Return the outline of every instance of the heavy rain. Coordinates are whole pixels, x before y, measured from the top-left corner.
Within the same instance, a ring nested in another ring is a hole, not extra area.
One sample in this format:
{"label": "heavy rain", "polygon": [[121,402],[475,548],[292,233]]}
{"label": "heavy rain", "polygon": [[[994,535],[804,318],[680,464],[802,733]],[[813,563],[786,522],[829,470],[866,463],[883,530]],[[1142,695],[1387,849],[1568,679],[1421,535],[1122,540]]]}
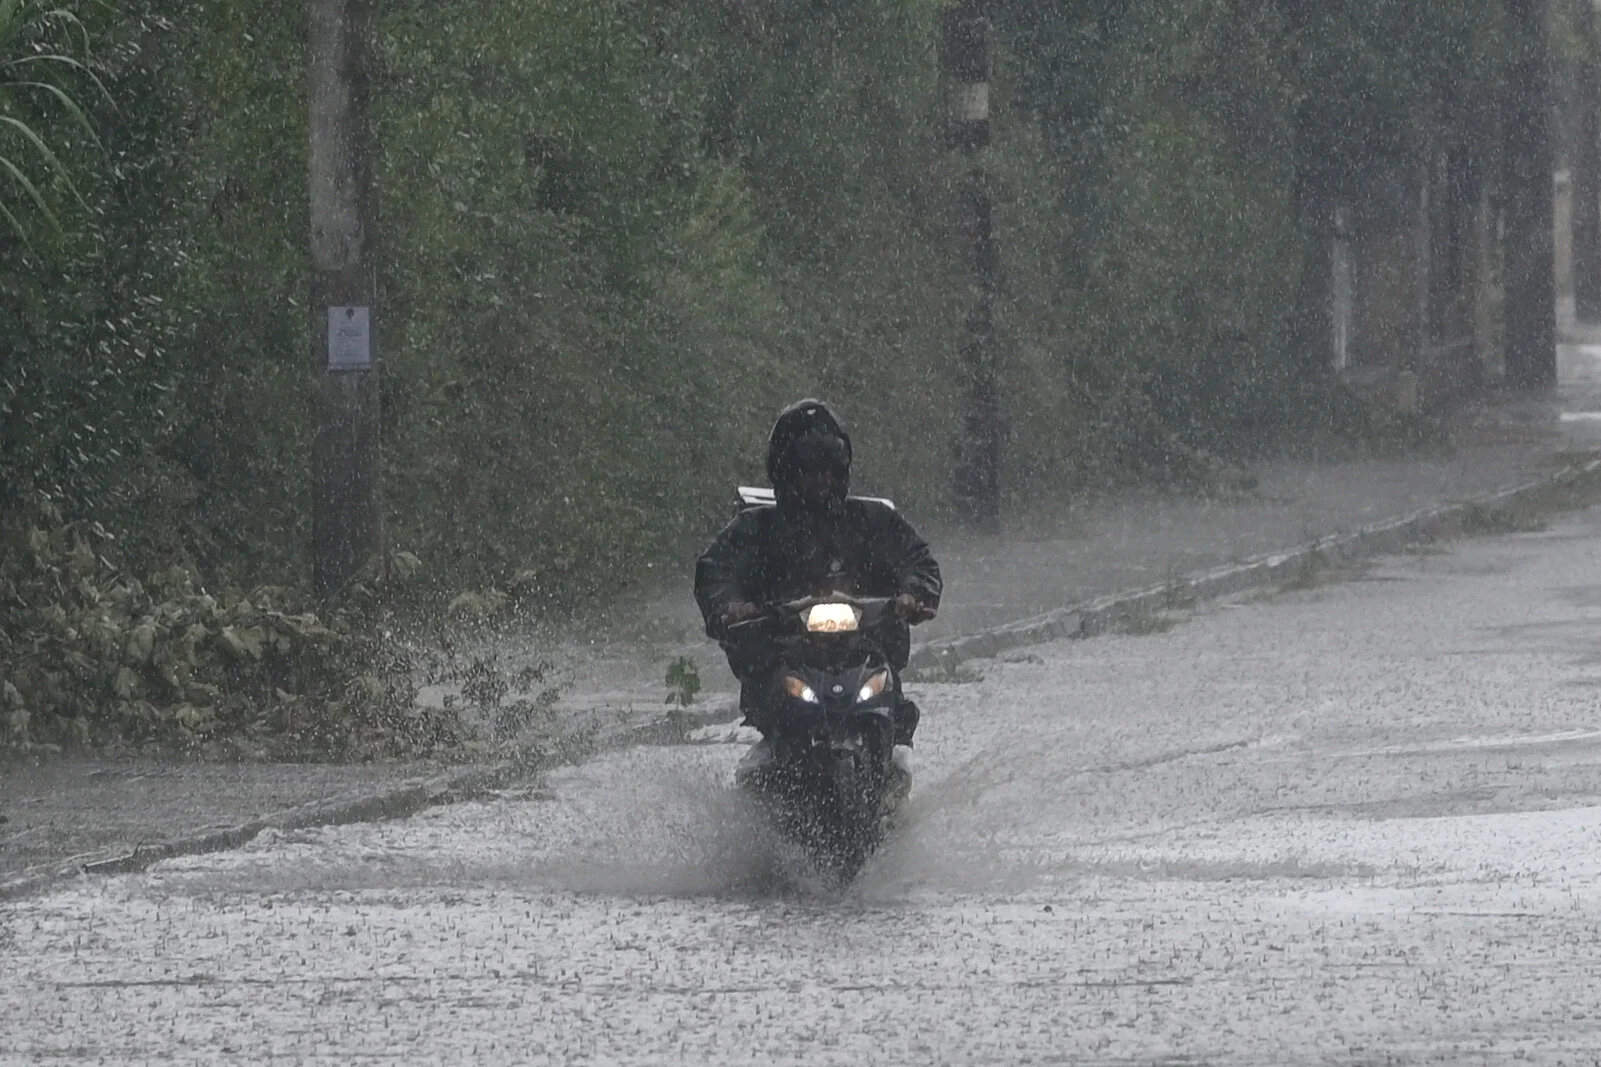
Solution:
{"label": "heavy rain", "polygon": [[1601,44],[1596,0],[799,0],[546,0],[494,5],[408,0],[0,0],[0,1063],[880,1064],[1596,1064],[1601,1058]]}

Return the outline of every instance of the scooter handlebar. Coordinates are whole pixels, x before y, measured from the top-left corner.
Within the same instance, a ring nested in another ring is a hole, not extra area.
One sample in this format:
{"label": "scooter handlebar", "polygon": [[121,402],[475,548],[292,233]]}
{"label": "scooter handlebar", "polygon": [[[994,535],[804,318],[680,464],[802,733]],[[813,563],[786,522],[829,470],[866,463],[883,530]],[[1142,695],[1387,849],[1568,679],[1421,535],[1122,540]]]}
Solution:
{"label": "scooter handlebar", "polygon": [[814,607],[827,604],[839,604],[849,606],[860,613],[858,627],[865,630],[878,625],[894,613],[895,599],[888,597],[861,598],[843,594],[830,594],[785,601],[773,601],[762,604],[763,613],[753,618],[730,624],[727,628],[730,632],[780,623],[793,623],[802,619]]}

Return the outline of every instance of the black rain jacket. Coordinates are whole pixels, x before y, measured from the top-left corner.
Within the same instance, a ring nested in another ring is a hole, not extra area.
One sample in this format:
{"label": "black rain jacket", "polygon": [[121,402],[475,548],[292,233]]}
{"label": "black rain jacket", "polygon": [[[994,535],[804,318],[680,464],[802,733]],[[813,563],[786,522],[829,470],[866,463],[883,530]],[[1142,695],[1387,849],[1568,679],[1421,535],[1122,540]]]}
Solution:
{"label": "black rain jacket", "polygon": [[[933,608],[938,606],[942,590],[940,571],[927,544],[894,508],[876,501],[848,497],[826,511],[813,511],[781,504],[746,508],[724,529],[697,562],[695,593],[709,635],[720,642],[736,675],[745,681],[752,673],[773,667],[770,643],[758,632],[726,632],[717,622],[726,606],[734,601],[777,602],[837,592],[860,597],[890,597],[909,592]],[[897,672],[905,667],[910,652],[910,628],[901,620],[886,623],[877,635]]]}

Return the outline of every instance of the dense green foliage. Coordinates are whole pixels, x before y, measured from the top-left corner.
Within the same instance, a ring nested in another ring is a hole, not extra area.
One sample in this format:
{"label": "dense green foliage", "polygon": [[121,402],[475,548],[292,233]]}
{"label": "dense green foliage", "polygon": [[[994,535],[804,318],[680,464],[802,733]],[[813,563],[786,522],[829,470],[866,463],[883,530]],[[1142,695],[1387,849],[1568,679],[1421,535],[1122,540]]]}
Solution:
{"label": "dense green foliage", "polygon": [[[732,481],[759,476],[761,433],[779,404],[811,392],[838,402],[859,437],[862,487],[893,493],[923,517],[944,507],[962,402],[956,352],[971,297],[948,219],[962,167],[940,141],[939,0],[726,0],[532,0],[514,5],[401,0],[380,5],[377,85],[388,521],[392,542],[417,552],[442,585],[511,581],[537,603],[564,603],[685,552],[721,516]],[[994,0],[995,138],[980,160],[995,198],[1004,280],[998,315],[1007,439],[1004,481],[1011,498],[1126,479],[1183,476],[1198,453],[1235,455],[1359,427],[1363,416],[1324,368],[1307,363],[1294,332],[1302,267],[1328,228],[1316,205],[1360,194],[1428,156],[1440,131],[1472,131],[1496,84],[1498,2],[1403,0],[1096,0],[1072,4]],[[30,172],[45,205],[70,222],[58,239],[16,198],[26,233],[0,236],[0,509],[46,490],[75,518],[105,523],[135,567],[181,565],[216,582],[298,581],[308,565],[304,7],[223,0],[119,0],[78,7],[108,98],[89,88],[103,148],[47,98],[7,98],[58,152],[86,203],[47,165]]]}
{"label": "dense green foliage", "polygon": [[33,501],[5,524],[0,551],[0,750],[29,751],[81,744],[153,746],[168,752],[202,751],[214,755],[374,756],[408,754],[468,738],[469,732],[453,709],[418,708],[410,661],[376,631],[356,603],[323,617],[311,610],[302,591],[267,586],[218,598],[204,591],[189,572],[176,566],[140,581],[117,565],[115,541],[95,523],[67,523],[49,501]]}

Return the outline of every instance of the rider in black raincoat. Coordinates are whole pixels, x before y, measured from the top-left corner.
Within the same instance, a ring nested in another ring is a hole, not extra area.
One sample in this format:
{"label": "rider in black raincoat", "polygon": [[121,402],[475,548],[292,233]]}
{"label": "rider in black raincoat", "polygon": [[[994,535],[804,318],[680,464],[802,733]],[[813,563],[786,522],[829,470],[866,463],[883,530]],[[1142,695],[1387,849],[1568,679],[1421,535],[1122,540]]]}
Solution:
{"label": "rider in black raincoat", "polygon": [[[897,674],[906,666],[910,648],[909,625],[934,617],[942,591],[940,572],[925,540],[888,504],[848,496],[851,440],[836,416],[819,400],[803,400],[783,410],[769,437],[767,467],[777,504],[744,509],[719,535],[698,561],[694,591],[710,636],[718,639],[741,686],[741,707],[750,723],[767,735],[762,698],[777,668],[777,650],[771,638],[752,627],[729,630],[732,624],[760,616],[763,604],[837,592],[859,597],[896,597],[896,617],[877,634]],[[919,718],[918,707],[903,695],[895,712],[896,744],[910,744]]]}

